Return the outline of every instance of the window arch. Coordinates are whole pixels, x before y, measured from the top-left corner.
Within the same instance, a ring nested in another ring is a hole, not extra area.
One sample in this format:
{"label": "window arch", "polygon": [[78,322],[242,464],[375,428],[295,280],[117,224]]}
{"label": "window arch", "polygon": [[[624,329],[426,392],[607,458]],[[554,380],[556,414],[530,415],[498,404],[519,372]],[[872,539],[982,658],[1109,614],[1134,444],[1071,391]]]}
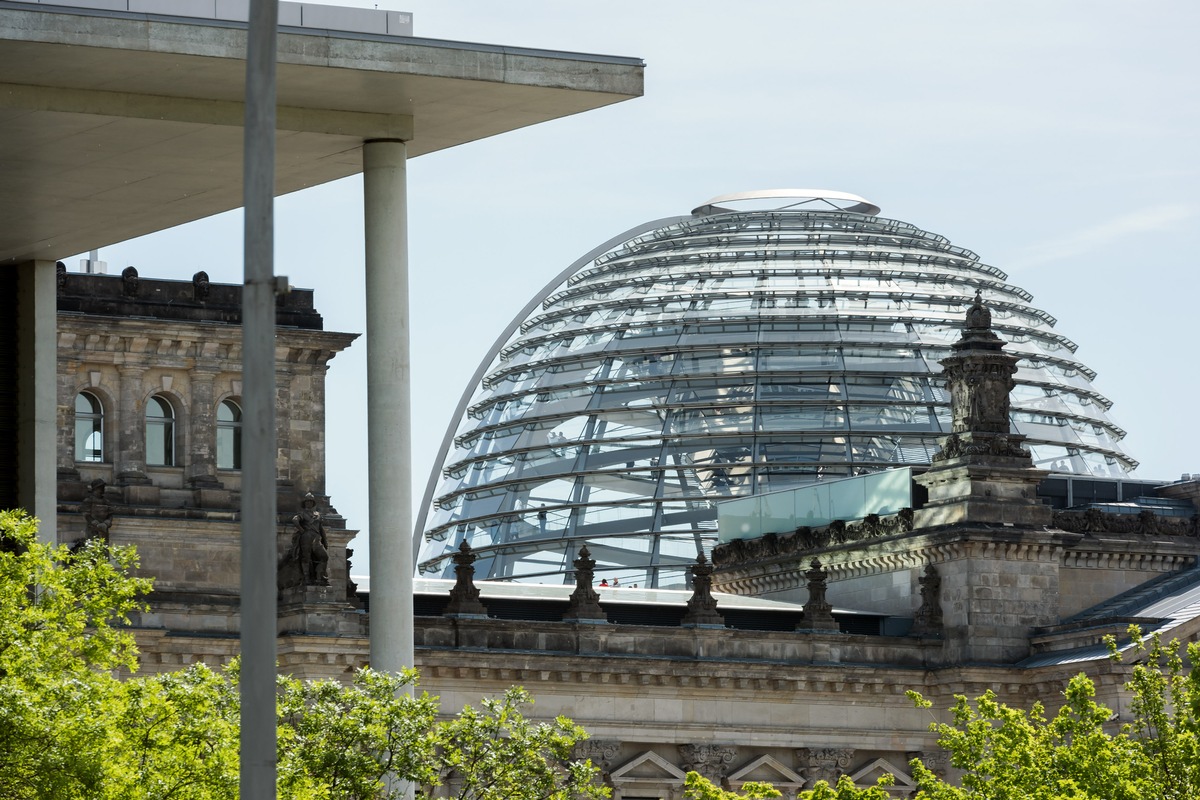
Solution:
{"label": "window arch", "polygon": [[242,411],[236,402],[227,399],[220,403],[217,410],[217,468],[237,470],[241,468]]}
{"label": "window arch", "polygon": [[159,395],[153,395],[146,403],[146,462],[148,466],[175,466],[175,415],[173,407],[167,399]]}
{"label": "window arch", "polygon": [[75,462],[104,462],[104,418],[103,405],[97,397],[89,392],[80,392],[75,398]]}

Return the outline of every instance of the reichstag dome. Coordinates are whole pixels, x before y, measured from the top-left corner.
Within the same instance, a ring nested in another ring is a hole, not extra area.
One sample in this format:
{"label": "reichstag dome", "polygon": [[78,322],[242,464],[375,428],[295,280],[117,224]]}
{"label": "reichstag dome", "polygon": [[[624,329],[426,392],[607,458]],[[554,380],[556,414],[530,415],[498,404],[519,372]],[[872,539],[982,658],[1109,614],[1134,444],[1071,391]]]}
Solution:
{"label": "reichstag dome", "polygon": [[970,251],[910,224],[877,216],[879,208],[856,196],[832,191],[784,190],[720,196],[685,216],[651,222],[604,243],[552,280],[501,334],[460,405],[422,506],[419,569],[426,575],[453,577],[452,556],[464,539],[477,551],[477,578],[563,584],[584,542],[597,562],[597,577],[643,587],[680,586],[698,551],[715,542],[718,501],[906,465],[927,465],[950,424],[949,397],[938,375],[977,289],[992,312],[994,329],[1022,359],[1013,396],[1012,429],[1025,435],[1036,465],[1057,472],[1120,478],[1137,465],[1117,444],[1125,433],[1106,415],[1111,403],[1093,388],[1094,372],[1075,359],[1076,344],[1054,330],[1055,318],[1030,304],[1032,297]]}

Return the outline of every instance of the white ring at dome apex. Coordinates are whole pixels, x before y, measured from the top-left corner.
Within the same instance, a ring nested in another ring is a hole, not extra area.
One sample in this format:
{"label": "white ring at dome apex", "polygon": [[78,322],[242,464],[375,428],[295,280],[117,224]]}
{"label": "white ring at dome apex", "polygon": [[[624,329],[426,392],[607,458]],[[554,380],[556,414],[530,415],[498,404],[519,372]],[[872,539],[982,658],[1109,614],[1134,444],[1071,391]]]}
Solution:
{"label": "white ring at dome apex", "polygon": [[[880,207],[857,195],[833,190],[819,189],[768,189],[720,195],[693,209],[692,214],[699,216],[748,210],[819,210],[852,212],[867,215],[878,215]],[[730,207],[730,204],[744,204],[746,208]],[[765,204],[759,201],[782,201],[777,203]]]}

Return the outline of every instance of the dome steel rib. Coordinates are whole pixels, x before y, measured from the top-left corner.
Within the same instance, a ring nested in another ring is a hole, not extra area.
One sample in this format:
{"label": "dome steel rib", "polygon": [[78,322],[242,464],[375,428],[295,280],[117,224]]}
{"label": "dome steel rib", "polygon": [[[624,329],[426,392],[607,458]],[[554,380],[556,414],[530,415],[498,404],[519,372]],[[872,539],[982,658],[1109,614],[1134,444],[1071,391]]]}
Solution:
{"label": "dome steel rib", "polygon": [[1091,386],[1095,374],[1075,358],[1076,345],[1053,329],[1055,318],[1030,304],[1032,297],[970,251],[905,222],[878,217],[873,203],[841,192],[783,190],[716,197],[688,216],[650,222],[597,248],[555,278],[498,339],[457,412],[422,508],[418,563],[423,574],[454,576],[450,557],[465,537],[478,554],[477,578],[566,583],[579,547],[585,543],[598,563],[597,576],[646,587],[682,586],[687,566],[716,539],[716,502],[904,465],[926,465],[949,426],[949,399],[938,374],[977,289],[992,312],[994,329],[1022,359],[1013,396],[1012,429],[1025,435],[1037,466],[1059,472],[1120,478],[1137,465],[1117,444],[1124,434],[1106,415],[1111,403]]}

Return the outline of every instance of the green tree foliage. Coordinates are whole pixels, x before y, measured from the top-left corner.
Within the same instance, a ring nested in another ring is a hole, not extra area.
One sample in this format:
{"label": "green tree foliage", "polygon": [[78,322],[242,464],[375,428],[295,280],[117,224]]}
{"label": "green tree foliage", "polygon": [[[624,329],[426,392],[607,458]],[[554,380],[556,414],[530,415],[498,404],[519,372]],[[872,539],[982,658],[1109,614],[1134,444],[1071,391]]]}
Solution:
{"label": "green tree foliage", "polygon": [[[781,793],[768,783],[760,782],[748,782],[741,787],[744,794],[723,790],[695,772],[688,772],[685,781],[685,800],[766,800],[782,797]],[[894,782],[890,775],[884,775],[876,785],[868,787],[857,787],[847,776],[842,776],[836,785],[832,787],[825,780],[817,781],[813,789],[801,791],[798,796],[800,800],[890,800],[891,795],[885,789]]]}
{"label": "green tree foliage", "polygon": [[132,636],[119,627],[139,605],[139,597],[150,585],[125,573],[137,563],[132,549],[107,547],[94,541],[73,554],[63,547],[54,548],[36,541],[36,521],[20,512],[0,511],[0,798],[79,798],[100,796],[109,772],[106,745],[123,688],[111,671],[135,666],[136,652]]}
{"label": "green tree foliage", "polygon": [[515,686],[498,699],[483,699],[480,710],[468,706],[454,719],[438,727],[436,734],[436,765],[452,798],[459,800],[565,800],[609,797],[609,790],[595,782],[597,770],[590,762],[573,760],[572,752],[577,744],[588,737],[583,729],[561,715],[550,723],[534,723],[523,717],[520,708],[532,702],[528,692]]}
{"label": "green tree foliage", "polygon": [[[121,627],[151,584],[126,573],[137,564],[134,550],[92,542],[75,553],[37,543],[35,520],[17,512],[0,512],[0,797],[12,800],[234,800],[238,795],[239,700],[237,663],[218,673],[200,663],[180,672],[119,680],[116,671],[136,668],[133,637]],[[361,670],[349,686],[327,681],[303,682],[281,675],[278,684],[278,796],[287,800],[382,800],[397,797],[401,788],[386,789],[386,774],[425,788],[426,794],[445,782],[459,800],[565,800],[607,797],[607,789],[595,785],[596,768],[571,756],[586,732],[565,718],[534,724],[521,714],[530,696],[519,687],[448,720],[439,720],[437,699],[412,691],[416,672],[394,675]]]}
{"label": "green tree foliage", "polygon": [[715,785],[695,771],[690,771],[686,774],[684,796],[686,800],[769,800],[782,797],[780,792],[767,783],[757,782],[748,782],[742,786],[743,794],[727,791]]}
{"label": "green tree foliage", "polygon": [[[1189,800],[1200,797],[1200,731],[1197,726],[1200,690],[1194,666],[1185,668],[1178,641],[1163,643],[1157,634],[1145,639],[1136,627],[1130,627],[1131,647],[1124,655],[1135,660],[1126,689],[1130,691],[1132,720],[1110,733],[1112,711],[1094,702],[1095,684],[1082,673],[1073,678],[1065,689],[1063,706],[1050,718],[1040,702],[1027,712],[1001,704],[990,690],[973,703],[958,695],[953,710],[953,724],[933,724],[941,746],[951,753],[951,765],[963,771],[960,788],[938,779],[918,759],[912,762],[914,777],[920,789],[918,797],[934,800]],[[1200,665],[1200,645],[1188,645],[1188,663]],[[1113,661],[1123,660],[1113,641],[1109,643]],[[930,703],[912,692],[919,706],[928,707]]]}

